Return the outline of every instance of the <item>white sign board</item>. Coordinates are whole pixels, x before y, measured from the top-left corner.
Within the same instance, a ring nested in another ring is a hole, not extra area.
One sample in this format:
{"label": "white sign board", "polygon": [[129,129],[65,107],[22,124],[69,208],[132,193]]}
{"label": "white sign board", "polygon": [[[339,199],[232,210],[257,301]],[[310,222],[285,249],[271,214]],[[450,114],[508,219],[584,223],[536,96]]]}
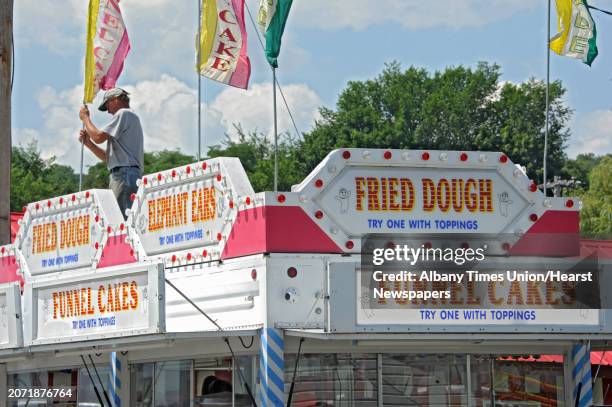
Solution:
{"label": "white sign board", "polygon": [[164,276],[163,265],[151,263],[138,264],[101,269],[85,274],[76,273],[68,278],[55,279],[50,281],[28,283],[25,287],[25,306],[31,322],[26,340],[29,344],[81,341],[83,340],[163,332],[164,328]]}
{"label": "white sign board", "polygon": [[527,176],[521,167],[514,165],[505,154],[498,152],[480,152],[363,149],[340,149],[330,153],[303,182],[292,188],[292,193],[298,196],[300,205],[316,224],[343,250],[358,252],[361,248],[360,238],[367,234],[389,234],[409,236],[422,236],[444,234],[464,234],[474,238],[481,236],[514,235],[517,239],[528,231],[548,211],[577,211],[578,207],[573,200],[565,198],[547,198]]}
{"label": "white sign board", "polygon": [[[424,267],[387,273],[379,270],[363,270],[357,263],[330,263],[328,277],[329,299],[326,304],[326,329],[330,332],[463,332],[469,333],[512,332],[540,333],[549,332],[579,332],[588,333],[609,332],[604,304],[601,300],[606,292],[600,276],[589,268],[567,268],[563,272],[562,263],[557,263],[554,271],[530,272],[501,269],[487,269],[469,268],[470,272],[435,272],[436,268]],[[516,261],[516,270],[526,270],[523,266],[531,262],[521,262],[521,258],[508,258]]]}
{"label": "white sign board", "polygon": [[22,323],[20,287],[18,282],[0,285],[0,349],[14,348],[22,346]]}
{"label": "white sign board", "polygon": [[[128,222],[135,247],[142,251],[142,258],[164,258],[175,257],[190,250],[188,260],[192,261],[214,259],[221,253],[223,243],[228,234],[240,203],[238,197],[253,195],[253,190],[238,159],[232,158],[219,158],[145,176],[141,183]],[[170,267],[177,264],[168,264]]]}
{"label": "white sign board", "polygon": [[600,309],[568,309],[564,310],[538,309],[502,309],[492,308],[470,309],[455,308],[426,310],[408,309],[368,309],[358,308],[357,321],[358,325],[379,326],[381,330],[390,325],[404,325],[409,321],[409,325],[436,326],[487,326],[496,325],[511,328],[518,326],[542,325],[553,326],[582,325],[587,326],[598,326],[600,322]]}
{"label": "white sign board", "polygon": [[110,230],[112,232],[117,229],[123,218],[113,194],[111,190],[91,190],[76,194],[28,204],[16,242],[20,255],[19,259],[23,267],[29,274],[34,275],[65,270],[92,267],[99,257]]}
{"label": "white sign board", "polygon": [[[357,323],[364,325],[389,325],[409,323],[413,325],[504,325],[508,326],[529,325],[600,325],[601,289],[597,264],[587,260],[528,257],[492,257],[488,259],[483,255],[481,261],[464,262],[464,251],[459,250],[454,262],[433,261],[429,262],[415,260],[391,262],[383,266],[380,257],[375,263],[366,257],[361,258],[365,265],[357,271]],[[451,254],[453,249],[445,249]]]}
{"label": "white sign board", "polygon": [[496,171],[480,169],[450,170],[423,168],[372,168],[357,166],[346,168],[321,194],[317,199],[324,211],[338,223],[344,225],[350,235],[374,233],[500,233],[528,207],[528,200]]}

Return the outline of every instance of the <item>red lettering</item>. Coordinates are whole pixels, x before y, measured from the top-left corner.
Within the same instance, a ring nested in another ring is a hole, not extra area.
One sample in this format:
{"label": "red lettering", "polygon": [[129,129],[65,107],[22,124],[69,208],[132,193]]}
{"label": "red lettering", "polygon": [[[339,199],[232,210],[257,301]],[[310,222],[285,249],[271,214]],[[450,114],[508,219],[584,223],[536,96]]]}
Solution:
{"label": "red lettering", "polygon": [[233,42],[237,42],[229,27],[222,31],[221,34],[218,36],[221,38],[226,37],[228,41]]}
{"label": "red lettering", "polygon": [[423,210],[427,212],[433,212],[436,202],[436,194],[435,190],[436,190],[434,182],[430,179],[424,177],[422,180],[423,204]]}
{"label": "red lettering", "polygon": [[438,205],[439,209],[443,212],[448,212],[450,208],[451,202],[451,196],[450,186],[448,180],[442,178],[438,183],[437,195]]}
{"label": "red lettering", "polygon": [[108,5],[112,6],[114,10],[118,13],[120,13],[119,4],[119,0],[108,0],[106,8],[108,9]]}
{"label": "red lettering", "polygon": [[57,311],[59,307],[58,294],[55,292],[52,293],[53,303],[53,319],[57,319]]}
{"label": "red lettering", "polygon": [[[98,58],[105,59],[110,53],[111,52],[102,47],[95,47],[93,51],[94,55]],[[101,51],[102,51],[106,54],[105,55],[101,55],[100,52]]]}
{"label": "red lettering", "polygon": [[231,51],[236,49],[236,47],[227,47],[224,42],[220,42],[218,47],[216,51],[217,54],[223,55],[224,53],[234,59],[237,57],[229,51]]}
{"label": "red lettering", "polygon": [[368,210],[373,211],[380,211],[379,190],[379,183],[377,178],[371,177],[367,177],[368,195]]}
{"label": "red lettering", "polygon": [[228,14],[232,17],[234,17],[230,10],[229,10],[225,9],[227,10],[222,10],[219,14],[219,18],[226,23],[231,24],[237,24],[237,22],[235,21],[229,21],[227,18]]}
{"label": "red lettering", "polygon": [[466,208],[471,212],[475,212],[478,207],[478,195],[472,191],[476,189],[477,184],[475,180],[470,178],[466,181],[464,189],[464,199],[466,204]]}
{"label": "red lettering", "polygon": [[104,11],[104,15],[102,21],[103,23],[113,29],[117,30],[121,30],[122,28],[121,22],[119,19],[112,15]]}
{"label": "red lettering", "polygon": [[414,186],[411,180],[404,178],[400,178],[401,194],[401,211],[411,211],[414,207],[415,195]]}
{"label": "red lettering", "polygon": [[113,38],[106,38],[106,34],[110,32],[105,28],[101,28],[99,33],[98,35],[99,39],[111,43],[115,41]]}
{"label": "red lettering", "polygon": [[364,188],[366,184],[365,178],[361,177],[357,177],[355,178],[356,200],[356,210],[361,211],[363,211],[363,198],[365,197],[365,193]]}
{"label": "red lettering", "polygon": [[228,71],[229,69],[229,63],[230,62],[225,59],[219,57],[215,57],[215,60],[213,64],[212,63],[212,68],[215,69],[222,71]]}
{"label": "red lettering", "polygon": [[399,182],[398,178],[390,178],[388,179],[389,189],[389,209],[392,211],[399,211],[400,209],[399,203],[397,202],[397,198],[399,194],[399,190],[397,188],[399,184]]}
{"label": "red lettering", "polygon": [[134,310],[138,307],[139,298],[138,295],[138,286],[136,282],[132,281],[130,284],[130,293],[131,299],[130,304],[130,308]]}

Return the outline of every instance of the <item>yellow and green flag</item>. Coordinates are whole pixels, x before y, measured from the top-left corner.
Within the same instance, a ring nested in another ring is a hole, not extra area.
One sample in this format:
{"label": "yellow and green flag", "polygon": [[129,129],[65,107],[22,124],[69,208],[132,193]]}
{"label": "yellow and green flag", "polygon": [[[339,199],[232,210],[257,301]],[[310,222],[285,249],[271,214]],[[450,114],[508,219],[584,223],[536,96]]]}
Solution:
{"label": "yellow and green flag", "polygon": [[550,44],[550,48],[559,55],[580,59],[585,63],[590,66],[598,54],[596,43],[596,27],[592,17],[586,0],[556,0],[556,4],[558,16],[558,29],[559,33],[552,38]]}

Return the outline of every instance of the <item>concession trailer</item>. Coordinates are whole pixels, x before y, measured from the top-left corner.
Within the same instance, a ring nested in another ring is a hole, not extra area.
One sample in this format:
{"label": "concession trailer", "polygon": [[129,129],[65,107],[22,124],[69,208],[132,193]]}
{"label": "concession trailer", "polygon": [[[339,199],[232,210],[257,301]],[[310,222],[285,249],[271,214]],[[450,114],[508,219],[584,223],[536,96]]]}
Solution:
{"label": "concession trailer", "polygon": [[[610,264],[594,256],[579,256],[579,200],[548,197],[505,154],[496,152],[341,149],[331,152],[301,183],[284,192],[255,192],[238,158],[215,158],[142,177],[128,213],[122,215],[110,190],[91,190],[28,204],[14,243],[0,249],[0,405],[15,406],[301,406],[563,406],[603,404],[610,386],[604,361],[590,363],[595,351],[607,349],[612,333]],[[394,257],[378,270],[371,255],[400,253],[400,247],[414,254],[410,263]],[[447,275],[479,271],[476,281],[451,281]],[[410,268],[429,277],[401,279]],[[584,285],[571,276],[590,276]],[[434,256],[449,253],[452,262]]]}

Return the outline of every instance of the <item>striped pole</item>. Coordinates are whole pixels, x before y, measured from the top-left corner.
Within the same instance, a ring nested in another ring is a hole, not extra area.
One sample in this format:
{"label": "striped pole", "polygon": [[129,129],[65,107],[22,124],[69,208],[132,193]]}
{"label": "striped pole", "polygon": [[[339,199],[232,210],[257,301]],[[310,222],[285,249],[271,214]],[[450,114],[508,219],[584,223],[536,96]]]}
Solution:
{"label": "striped pole", "polygon": [[284,407],[284,342],[282,330],[271,328],[263,328],[260,333],[259,366],[259,371],[260,381],[259,392],[260,407]]}
{"label": "striped pole", "polygon": [[129,373],[127,356],[117,352],[112,352],[110,355],[111,362],[110,371],[110,382],[108,387],[109,389],[110,397],[114,407],[129,406]]}
{"label": "striped pole", "polygon": [[[578,402],[574,405],[581,407],[588,407],[593,405],[592,380],[590,354],[590,344],[578,343],[572,347],[571,354],[572,377],[573,385],[573,400]],[[580,386],[580,394],[577,393]]]}

